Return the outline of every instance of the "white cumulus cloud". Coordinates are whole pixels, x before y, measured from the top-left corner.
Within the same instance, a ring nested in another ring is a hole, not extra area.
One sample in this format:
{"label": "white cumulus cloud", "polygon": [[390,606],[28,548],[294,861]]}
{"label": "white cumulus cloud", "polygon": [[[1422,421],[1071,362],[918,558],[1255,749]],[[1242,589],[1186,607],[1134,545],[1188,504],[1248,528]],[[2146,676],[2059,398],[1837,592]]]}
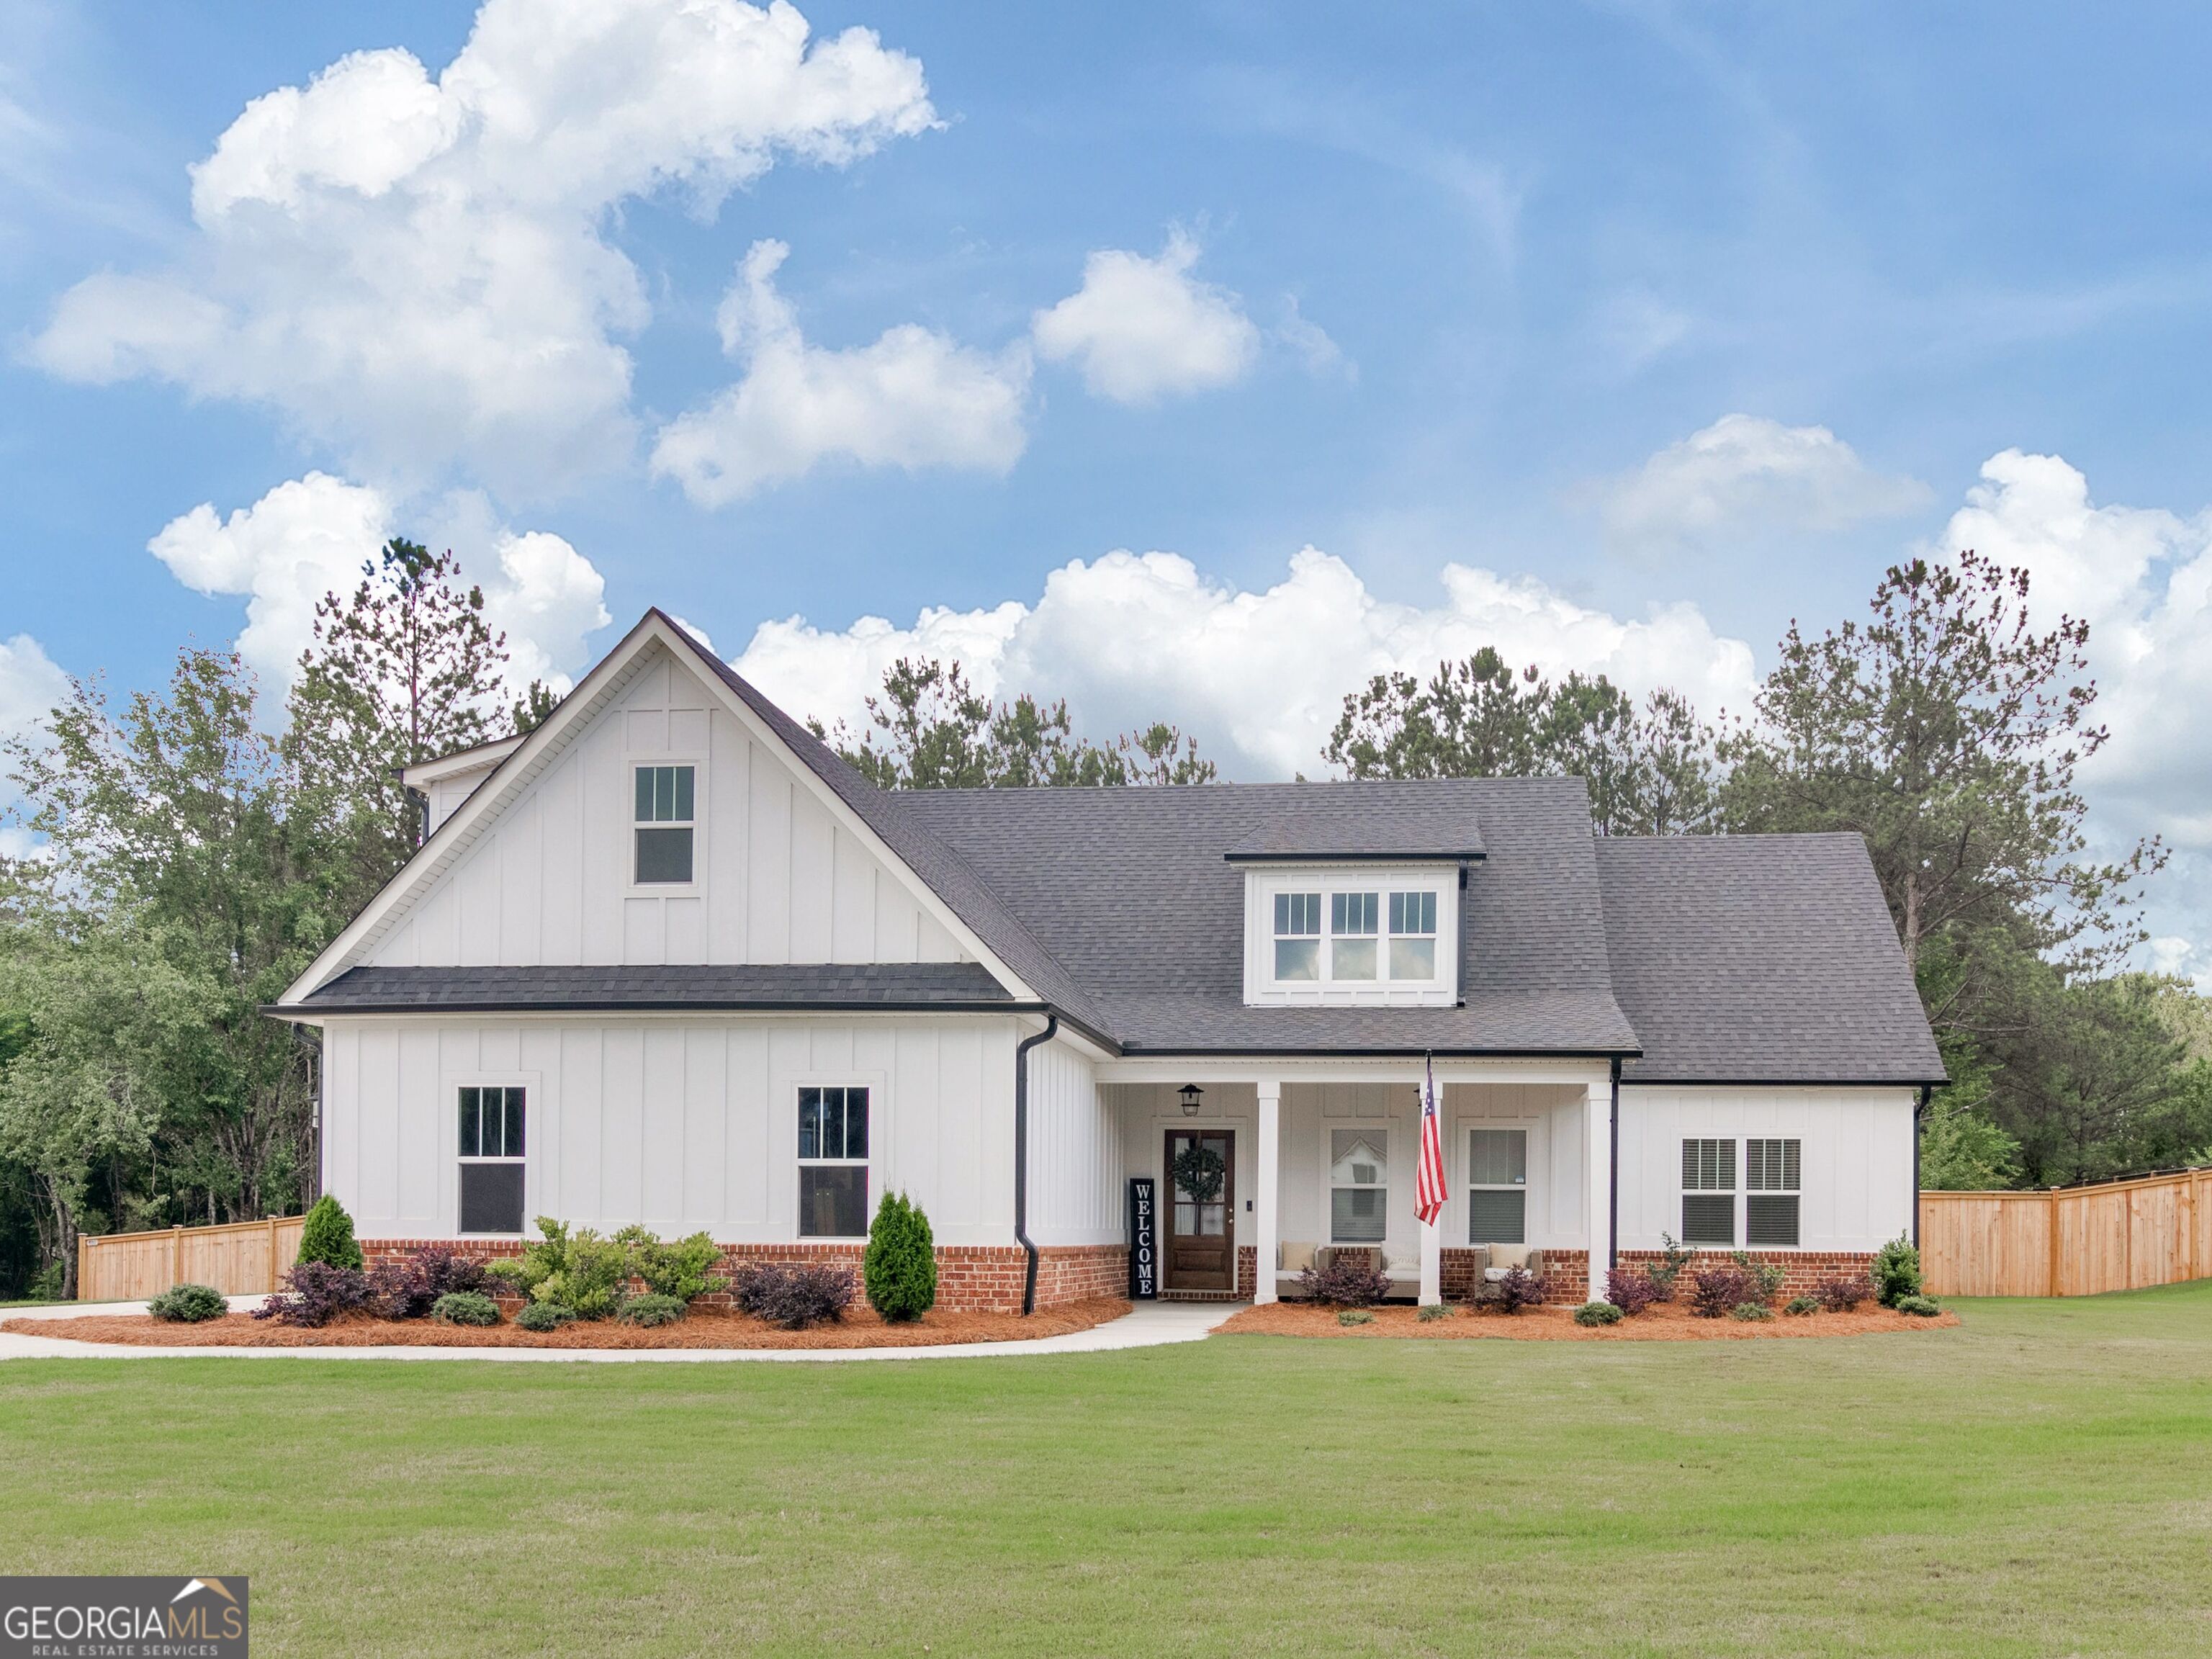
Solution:
{"label": "white cumulus cloud", "polygon": [[1320,751],[1346,693],[1387,669],[1425,675],[1439,662],[1493,644],[1514,664],[1535,663],[1556,676],[1571,668],[1602,672],[1638,694],[1662,684],[1680,689],[1706,709],[1747,708],[1753,660],[1747,643],[1717,635],[1694,606],[1674,604],[1628,621],[1577,605],[1540,581],[1453,564],[1443,570],[1443,603],[1426,608],[1383,601],[1341,560],[1310,547],[1293,556],[1283,580],[1260,592],[1206,580],[1187,558],[1172,553],[1117,551],[1052,571],[1034,605],[1013,600],[975,611],[925,610],[909,628],[866,617],[844,630],[822,630],[797,617],[762,625],[734,666],[792,711],[857,724],[887,665],[903,654],[959,660],[979,690],[1066,698],[1083,730],[1100,733],[1164,717],[1193,733],[1230,775],[1249,779],[1321,774]]}
{"label": "white cumulus cloud", "polygon": [[[1126,250],[1102,250],[1088,256],[1079,290],[1034,317],[1032,335],[1038,354],[1050,362],[1076,362],[1091,392],[1123,404],[1148,404],[1167,395],[1191,393],[1231,385],[1243,378],[1257,358],[1261,337],[1236,295],[1192,275],[1200,251],[1194,239],[1178,229],[1156,258]],[[1295,344],[1311,359],[1328,340],[1315,325],[1300,319]]]}
{"label": "white cumulus cloud", "polygon": [[480,495],[458,494],[426,513],[419,529],[400,525],[391,498],[376,488],[314,472],[275,487],[253,504],[223,515],[206,502],[169,521],[148,546],[183,584],[204,594],[244,597],[248,616],[236,643],[242,656],[273,688],[289,687],[312,633],[315,605],[328,592],[349,592],[390,537],[405,533],[438,548],[453,547],[465,577],[483,587],[489,621],[508,636],[510,679],[519,685],[538,677],[564,690],[587,658],[586,635],[608,623],[601,574],[565,539],[545,532],[515,532],[498,522]]}
{"label": "white cumulus cloud", "polygon": [[803,15],[781,0],[765,9],[724,0],[485,0],[464,49],[437,76],[399,48],[350,53],[300,87],[283,87],[252,100],[191,173],[194,234],[173,270],[92,275],[66,293],[29,349],[33,361],[59,376],[91,382],[159,376],[195,393],[273,405],[309,435],[336,446],[359,475],[420,486],[458,461],[506,489],[548,489],[631,453],[630,357],[615,337],[642,327],[650,310],[639,272],[607,237],[623,202],[674,192],[705,216],[781,156],[839,165],[934,122],[920,64],[860,27],[815,40]]}
{"label": "white cumulus cloud", "polygon": [[790,251],[781,241],[763,240],[750,247],[717,315],[724,349],[745,367],[743,375],[704,408],[679,416],[660,430],[651,460],[654,473],[674,478],[696,504],[722,506],[768,484],[799,477],[825,460],[843,459],[866,466],[967,469],[1003,473],[1019,458],[1027,440],[1024,417],[1030,370],[1027,349],[1019,344],[995,356],[964,347],[941,333],[911,325],[895,325],[867,346],[838,349],[811,345],[773,279]]}
{"label": "white cumulus cloud", "polygon": [[[36,741],[52,710],[67,701],[70,691],[70,678],[49,657],[38,641],[25,633],[0,642],[0,738],[31,738]],[[20,823],[5,821],[21,804],[14,784],[0,775],[0,857],[21,858],[37,856],[40,842]]]}
{"label": "white cumulus cloud", "polygon": [[1597,494],[1606,535],[1617,545],[1662,548],[1748,529],[1777,532],[1831,532],[1866,520],[1910,513],[1929,503],[1931,492],[1916,480],[1877,472],[1825,426],[1787,427],[1766,418],[1735,412],[1650,456],[1638,470],[1607,482]]}

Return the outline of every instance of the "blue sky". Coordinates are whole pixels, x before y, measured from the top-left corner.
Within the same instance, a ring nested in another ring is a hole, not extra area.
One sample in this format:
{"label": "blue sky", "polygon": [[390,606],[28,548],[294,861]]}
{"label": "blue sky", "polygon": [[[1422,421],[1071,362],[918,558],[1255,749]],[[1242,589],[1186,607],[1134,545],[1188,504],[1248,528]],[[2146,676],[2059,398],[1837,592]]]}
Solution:
{"label": "blue sky", "polygon": [[[2116,741],[2092,774],[2106,841],[2156,830],[2185,848],[2154,918],[2175,966],[2212,965],[2212,898],[2193,849],[2212,834],[2196,652],[2206,562],[2207,21],[2195,8],[2130,8],[2124,25],[2075,7],[807,6],[811,44],[726,1],[705,45],[651,0],[570,7],[559,27],[472,4],[12,6],[0,26],[0,467],[11,506],[0,540],[0,720],[21,722],[61,670],[149,684],[184,639],[236,635],[280,678],[319,579],[392,530],[449,541],[499,596],[531,667],[574,674],[648,603],[685,616],[787,701],[839,715],[897,649],[958,650],[987,684],[1059,691],[1095,726],[1168,712],[1246,776],[1316,769],[1315,735],[1353,679],[1495,639],[1512,654],[1736,702],[1792,615],[1822,624],[1858,606],[1887,562],[1972,534],[2091,618]],[[281,121],[281,95],[367,51]],[[506,269],[486,300],[471,262]]]}

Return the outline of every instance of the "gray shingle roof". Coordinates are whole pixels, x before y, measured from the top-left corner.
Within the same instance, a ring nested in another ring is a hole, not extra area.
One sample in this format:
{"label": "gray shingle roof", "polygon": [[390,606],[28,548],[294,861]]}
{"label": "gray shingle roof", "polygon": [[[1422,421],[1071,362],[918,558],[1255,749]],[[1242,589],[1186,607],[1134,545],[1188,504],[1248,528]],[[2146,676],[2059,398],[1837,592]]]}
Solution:
{"label": "gray shingle roof", "polygon": [[1461,801],[1451,799],[1427,800],[1409,794],[1382,812],[1356,802],[1315,801],[1304,811],[1279,815],[1262,822],[1226,849],[1225,857],[1232,863],[1305,860],[1474,860],[1485,855],[1480,829]]}
{"label": "gray shingle roof", "polygon": [[1012,1000],[990,971],[981,963],[603,966],[356,967],[310,994],[301,1006],[323,1012],[363,1012],[417,1009],[434,1012],[541,1010],[822,1008],[887,1009],[1010,1006]]}
{"label": "gray shingle roof", "polygon": [[1625,1068],[1624,1081],[1923,1083],[1942,1080],[1943,1069],[1863,839],[1854,834],[1600,839],[1595,843],[1614,989],[1645,1050]]}

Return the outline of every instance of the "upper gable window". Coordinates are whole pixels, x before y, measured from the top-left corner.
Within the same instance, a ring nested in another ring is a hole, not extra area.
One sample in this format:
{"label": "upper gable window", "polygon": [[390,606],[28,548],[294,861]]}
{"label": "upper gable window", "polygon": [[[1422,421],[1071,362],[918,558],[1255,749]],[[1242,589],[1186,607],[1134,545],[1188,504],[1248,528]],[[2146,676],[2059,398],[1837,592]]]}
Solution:
{"label": "upper gable window", "polygon": [[1253,1002],[1436,1003],[1456,1000],[1455,872],[1425,870],[1298,872],[1248,872],[1247,913],[1254,934],[1248,942],[1247,1000]]}
{"label": "upper gable window", "polygon": [[684,884],[694,879],[695,799],[695,768],[690,765],[641,765],[635,768],[635,848],[634,881],[639,884]]}

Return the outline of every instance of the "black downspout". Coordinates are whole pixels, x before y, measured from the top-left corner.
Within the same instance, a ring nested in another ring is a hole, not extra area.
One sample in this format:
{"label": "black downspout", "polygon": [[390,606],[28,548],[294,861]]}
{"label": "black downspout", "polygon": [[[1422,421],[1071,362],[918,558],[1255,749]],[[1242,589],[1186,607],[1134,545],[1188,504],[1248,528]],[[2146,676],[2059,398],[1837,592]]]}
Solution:
{"label": "black downspout", "polygon": [[1932,1085],[1923,1084],[1913,1116],[1913,1133],[1911,1213],[1911,1241],[1917,1252],[1921,1243],[1920,1195],[1921,1175],[1921,1129],[1932,1097]]}
{"label": "black downspout", "polygon": [[1608,1273],[1618,1268],[1618,1218],[1620,1188],[1619,1170],[1620,1116],[1621,1060],[1617,1056],[1610,1061],[1610,1087],[1611,1101],[1609,1170]]}
{"label": "black downspout", "polygon": [[1057,1030],[1057,1013],[1048,1013],[1042,1030],[1017,1043],[1015,1070],[1015,1234],[1026,1255],[1022,1314],[1026,1316],[1034,1313],[1039,1251],[1027,1234],[1028,1057],[1030,1049],[1053,1038]]}

